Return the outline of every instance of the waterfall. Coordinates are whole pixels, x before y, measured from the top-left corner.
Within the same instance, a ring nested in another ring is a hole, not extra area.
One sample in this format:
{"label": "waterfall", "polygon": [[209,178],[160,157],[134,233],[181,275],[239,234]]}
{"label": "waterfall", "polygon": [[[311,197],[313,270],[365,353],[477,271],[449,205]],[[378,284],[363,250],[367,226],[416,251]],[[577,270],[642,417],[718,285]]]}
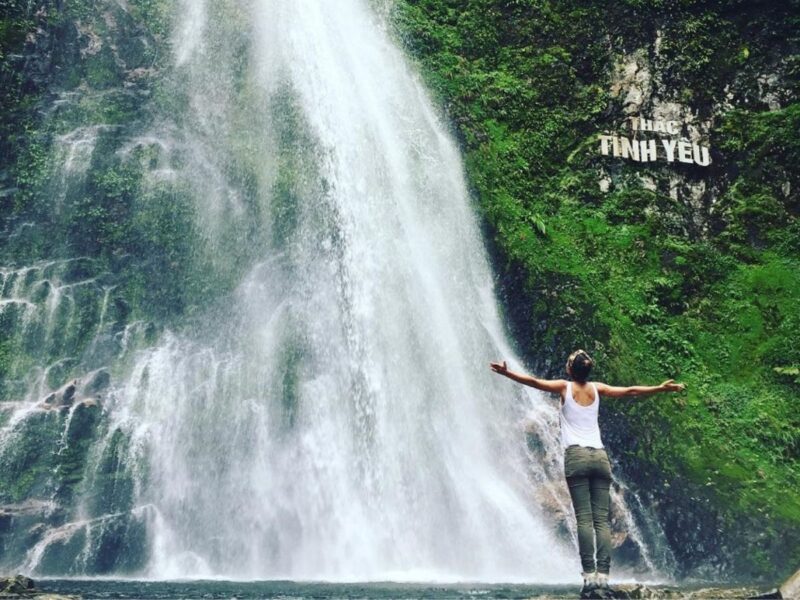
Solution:
{"label": "waterfall", "polygon": [[[212,318],[223,326],[211,336],[172,336],[141,358],[119,400],[147,449],[151,473],[138,501],[158,508],[159,526],[154,528],[152,574],[160,576],[231,574],[235,576],[364,580],[418,577],[558,579],[572,566],[533,502],[525,464],[524,439],[515,423],[524,408],[511,386],[490,373],[487,362],[507,351],[492,294],[492,281],[456,149],[421,86],[383,26],[362,2],[262,2],[251,5],[246,19],[252,28],[251,85],[259,104],[248,108],[271,116],[253,120],[250,135],[279,146],[281,133],[299,137],[288,175],[278,173],[276,150],[264,150],[262,200],[274,234],[228,304]],[[209,101],[205,93],[221,94],[227,85],[216,77],[235,68],[212,56],[208,40],[189,37],[215,26],[208,20],[182,29],[177,45],[194,99],[196,134],[205,139],[239,137],[234,117],[224,110],[230,98]],[[228,209],[217,195],[205,203],[210,238]],[[275,179],[292,178],[290,198],[277,199]],[[205,12],[195,6],[185,19],[196,19]]]}
{"label": "waterfall", "polygon": [[[115,572],[124,563],[103,564],[103,551],[143,555],[139,576],[371,580],[436,579],[557,582],[572,580],[579,569],[576,551],[555,532],[551,507],[568,512],[560,482],[556,408],[541,397],[490,373],[488,361],[513,357],[496,305],[491,273],[456,146],[381,15],[364,0],[182,1],[173,34],[174,58],[166,89],[186,102],[178,114],[164,109],[116,149],[116,160],[126,164],[148,159],[139,208],[183,195],[191,199],[194,244],[191,256],[213,282],[233,280],[229,291],[207,301],[180,325],[165,329],[154,342],[110,357],[114,374],[82,481],[71,500],[69,516],[27,549],[23,565],[32,572]],[[84,127],[86,144],[69,146],[64,182],[81,179],[73,172],[104,131]],[[540,447],[533,451],[527,444],[523,420],[533,421]],[[97,299],[100,336],[111,287]],[[92,344],[93,369],[102,367]],[[74,425],[73,407],[63,439]]]}

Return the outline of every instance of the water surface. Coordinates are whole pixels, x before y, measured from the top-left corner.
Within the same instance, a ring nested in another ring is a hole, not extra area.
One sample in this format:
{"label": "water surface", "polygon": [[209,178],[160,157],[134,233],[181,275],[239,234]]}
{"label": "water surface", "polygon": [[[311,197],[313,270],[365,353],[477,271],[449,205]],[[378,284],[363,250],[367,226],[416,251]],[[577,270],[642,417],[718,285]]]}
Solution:
{"label": "water surface", "polygon": [[[116,598],[150,600],[183,599],[280,599],[284,600],[331,599],[393,599],[400,600],[423,599],[451,599],[474,598],[482,599],[578,598],[579,585],[560,585],[468,582],[462,583],[365,582],[336,583],[326,582],[201,580],[177,580],[167,581],[100,579],[37,579],[37,588],[54,593],[81,595],[84,600]],[[767,590],[754,587],[734,587],[712,582],[693,581],[681,584],[678,588],[658,585],[649,588],[673,593],[663,597],[676,598],[676,590],[697,598],[746,598]]]}

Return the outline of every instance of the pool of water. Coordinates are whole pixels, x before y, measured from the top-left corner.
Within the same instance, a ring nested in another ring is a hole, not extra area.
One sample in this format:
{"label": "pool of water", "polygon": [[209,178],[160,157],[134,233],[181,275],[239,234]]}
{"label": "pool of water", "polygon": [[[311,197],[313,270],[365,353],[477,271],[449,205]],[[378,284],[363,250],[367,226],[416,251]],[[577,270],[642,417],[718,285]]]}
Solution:
{"label": "pool of water", "polygon": [[400,600],[423,599],[462,599],[513,599],[559,597],[577,597],[578,586],[562,586],[506,584],[468,584],[395,583],[391,582],[346,583],[274,581],[249,581],[245,582],[204,580],[180,581],[111,580],[99,579],[36,579],[36,587],[44,591],[68,595],[80,595],[84,600],[117,598],[122,599],[160,600],[173,599],[279,599],[283,600],[330,599],[395,599]]}
{"label": "pool of water", "polygon": [[[184,599],[241,599],[321,600],[336,599],[385,599],[400,600],[423,599],[509,599],[578,598],[578,585],[504,584],[472,583],[453,584],[381,582],[359,583],[296,582],[290,581],[223,581],[217,580],[163,581],[103,579],[36,579],[36,587],[43,591],[67,595],[80,595],[84,600],[101,599],[151,600]],[[699,598],[746,598],[758,590],[754,588],[723,588],[718,585],[680,585],[680,591],[687,594],[700,589],[713,587],[720,591],[719,595],[707,592],[698,594]],[[675,598],[676,588],[659,587],[663,593],[669,588],[674,594],[665,593],[665,597]]]}

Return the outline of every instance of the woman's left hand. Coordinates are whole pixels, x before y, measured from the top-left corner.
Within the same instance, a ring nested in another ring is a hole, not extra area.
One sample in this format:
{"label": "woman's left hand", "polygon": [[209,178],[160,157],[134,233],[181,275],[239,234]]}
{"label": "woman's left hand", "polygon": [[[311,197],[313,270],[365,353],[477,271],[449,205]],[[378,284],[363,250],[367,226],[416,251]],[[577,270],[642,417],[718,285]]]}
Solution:
{"label": "woman's left hand", "polygon": [[662,383],[660,387],[665,391],[674,392],[679,392],[685,390],[685,384],[676,383],[671,379]]}

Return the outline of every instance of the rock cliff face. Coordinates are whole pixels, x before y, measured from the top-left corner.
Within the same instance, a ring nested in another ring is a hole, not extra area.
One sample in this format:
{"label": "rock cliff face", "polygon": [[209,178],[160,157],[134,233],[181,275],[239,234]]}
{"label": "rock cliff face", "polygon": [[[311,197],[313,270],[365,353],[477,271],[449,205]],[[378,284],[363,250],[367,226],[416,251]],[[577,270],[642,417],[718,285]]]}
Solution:
{"label": "rock cliff face", "polygon": [[[784,493],[798,485],[798,420],[789,404],[797,392],[798,352],[790,340],[798,322],[798,134],[798,3],[749,5],[741,2],[675,3],[629,1],[615,2],[399,1],[395,13],[401,37],[420,63],[463,143],[468,173],[485,220],[510,328],[533,371],[562,378],[564,360],[574,347],[586,348],[598,361],[596,378],[618,384],[655,383],[672,377],[688,383],[687,395],[605,403],[600,423],[618,474],[630,484],[661,525],[676,557],[678,574],[747,578],[787,574],[800,560],[800,505]],[[643,162],[639,147],[626,147],[621,138],[631,143],[657,141],[658,159]],[[668,160],[662,142],[679,145],[685,140],[686,160]]]}
{"label": "rock cliff face", "polygon": [[[165,277],[177,248],[154,260],[150,250],[181,217],[173,214],[167,227],[157,221],[153,212],[132,206],[156,194],[144,190],[144,175],[159,167],[154,147],[130,142],[152,118],[151,109],[166,45],[170,7],[158,2],[42,2],[4,2],[0,43],[3,152],[0,161],[0,432],[0,568],[34,568],[60,573],[129,572],[142,566],[143,515],[131,507],[131,479],[121,466],[124,435],[111,435],[111,444],[97,445],[109,425],[103,414],[112,374],[108,366],[148,344],[164,322],[186,305],[166,290]],[[78,505],[75,495],[92,488],[86,504]],[[87,464],[93,460],[101,467],[87,481]],[[100,550],[87,553],[88,563],[74,559],[92,547]]]}

